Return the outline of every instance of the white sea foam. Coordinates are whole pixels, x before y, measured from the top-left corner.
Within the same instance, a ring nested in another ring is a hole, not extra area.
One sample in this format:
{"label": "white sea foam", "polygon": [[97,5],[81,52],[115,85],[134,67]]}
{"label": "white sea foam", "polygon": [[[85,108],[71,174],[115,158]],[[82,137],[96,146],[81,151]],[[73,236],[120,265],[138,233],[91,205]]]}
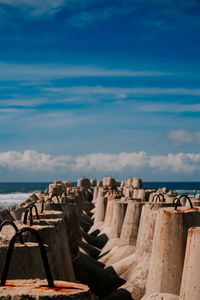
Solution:
{"label": "white sea foam", "polygon": [[12,193],[8,194],[0,194],[0,208],[6,208],[15,205],[20,205],[18,204],[28,199],[30,194],[33,194],[31,193]]}
{"label": "white sea foam", "polygon": [[195,190],[176,190],[177,194],[180,195],[184,194],[193,195],[195,194]]}

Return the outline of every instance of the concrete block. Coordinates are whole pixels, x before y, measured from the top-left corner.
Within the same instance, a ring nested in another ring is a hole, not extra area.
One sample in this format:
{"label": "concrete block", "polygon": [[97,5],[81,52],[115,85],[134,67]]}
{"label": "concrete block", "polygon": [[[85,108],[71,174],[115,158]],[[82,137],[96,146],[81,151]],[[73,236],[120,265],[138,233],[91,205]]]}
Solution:
{"label": "concrete block", "polygon": [[[37,278],[44,279],[46,275],[44,269],[38,244],[29,242],[30,243],[20,244],[16,244],[14,248],[11,262],[8,275],[8,279],[28,279]],[[8,249],[8,244],[4,245],[0,244],[0,255],[1,259],[0,270],[0,274],[2,274],[7,253]],[[46,248],[47,250],[47,246],[46,244]]]}
{"label": "concrete block", "polygon": [[180,208],[177,211],[173,208],[165,208],[159,211],[155,231],[155,235],[153,243],[152,253],[146,290],[146,295],[157,292],[158,293],[171,293],[179,296],[185,252],[188,229],[193,226],[200,226],[200,210],[197,208],[190,209]]}
{"label": "concrete block", "polygon": [[33,279],[31,280],[13,280],[9,282],[4,286],[0,286],[0,291],[1,299],[8,300],[23,300],[28,299],[33,300],[46,299],[44,300],[50,299],[54,299],[59,298],[57,299],[82,300],[95,300],[94,296],[89,289],[88,286],[82,284],[63,281],[54,281],[54,288],[49,288],[47,284],[46,280]]}
{"label": "concrete block", "polygon": [[[179,300],[179,296],[167,293],[153,293],[155,294],[148,295],[143,297],[142,300]],[[188,300],[193,300],[193,298],[188,298]]]}
{"label": "concrete block", "polygon": [[160,208],[168,205],[164,203],[157,203],[153,204],[147,203],[143,205],[139,227],[137,240],[136,245],[136,249],[134,253],[128,256],[112,265],[114,269],[119,276],[127,281],[121,288],[128,290],[132,296],[134,300],[139,300],[144,296],[146,288],[146,283],[149,269],[149,265],[151,256],[154,233],[157,215]]}
{"label": "concrete block", "polygon": [[183,272],[181,284],[180,295],[180,300],[186,300],[190,299],[195,300],[199,300],[200,298],[200,270],[199,266],[200,256],[200,227],[194,227],[189,229],[188,234],[186,252],[185,256]]}
{"label": "concrete block", "polygon": [[[57,219],[56,224],[50,225],[45,226],[37,225],[32,226],[38,233],[41,237],[43,241],[47,244],[49,249],[48,256],[49,263],[52,273],[53,279],[58,280],[66,280],[66,278],[71,278],[67,280],[74,281],[74,273],[73,271],[71,254],[67,242],[66,238],[67,238],[66,232],[61,219]],[[34,241],[34,237],[28,233],[24,237],[24,241]]]}
{"label": "concrete block", "polygon": [[74,264],[75,274],[78,281],[88,285],[94,294],[102,297],[110,293],[116,289],[124,283],[125,281],[118,276],[112,268],[105,270],[92,261],[88,259],[89,258],[85,255],[81,254],[79,258],[78,259],[74,261]]}

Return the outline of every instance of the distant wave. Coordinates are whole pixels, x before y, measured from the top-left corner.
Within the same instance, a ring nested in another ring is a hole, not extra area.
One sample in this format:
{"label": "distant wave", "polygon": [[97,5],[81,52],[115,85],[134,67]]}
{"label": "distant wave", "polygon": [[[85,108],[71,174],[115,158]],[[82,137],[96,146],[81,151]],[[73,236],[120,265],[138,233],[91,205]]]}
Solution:
{"label": "distant wave", "polygon": [[0,194],[0,208],[7,208],[15,205],[19,205],[22,202],[28,199],[31,193],[11,193],[9,194]]}

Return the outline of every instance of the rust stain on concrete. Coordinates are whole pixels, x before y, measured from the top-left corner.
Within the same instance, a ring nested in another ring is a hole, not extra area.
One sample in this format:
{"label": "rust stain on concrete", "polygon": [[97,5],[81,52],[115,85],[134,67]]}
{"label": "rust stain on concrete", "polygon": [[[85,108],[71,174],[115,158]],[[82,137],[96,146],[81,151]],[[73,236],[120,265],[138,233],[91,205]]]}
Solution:
{"label": "rust stain on concrete", "polygon": [[68,283],[70,284],[55,284],[54,288],[53,286],[52,288],[46,285],[44,285],[37,287],[37,289],[42,290],[52,290],[56,292],[64,293],[75,292],[75,290],[80,291],[78,290],[82,291],[85,289],[75,286],[73,286],[72,283]]}

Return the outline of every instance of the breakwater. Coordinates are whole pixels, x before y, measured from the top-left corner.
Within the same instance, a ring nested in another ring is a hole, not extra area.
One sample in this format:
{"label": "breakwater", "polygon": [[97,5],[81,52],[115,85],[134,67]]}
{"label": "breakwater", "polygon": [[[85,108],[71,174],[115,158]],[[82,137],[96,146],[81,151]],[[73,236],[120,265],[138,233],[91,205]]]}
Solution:
{"label": "breakwater", "polygon": [[108,177],[101,181],[91,180],[87,178],[80,178],[75,187],[68,181],[54,181],[47,189],[36,194],[32,194],[18,206],[0,211],[1,224],[0,229],[0,255],[1,259],[0,272],[1,279],[0,292],[0,297],[6,299],[45,299],[49,298],[72,299],[95,299],[110,300],[114,299],[173,300],[181,299],[188,300],[195,300],[200,299],[200,273],[196,264],[200,251],[200,215],[199,200],[193,195],[178,195],[162,186],[158,189],[150,189],[144,188],[141,178],[130,178],[121,182],[114,178]]}

